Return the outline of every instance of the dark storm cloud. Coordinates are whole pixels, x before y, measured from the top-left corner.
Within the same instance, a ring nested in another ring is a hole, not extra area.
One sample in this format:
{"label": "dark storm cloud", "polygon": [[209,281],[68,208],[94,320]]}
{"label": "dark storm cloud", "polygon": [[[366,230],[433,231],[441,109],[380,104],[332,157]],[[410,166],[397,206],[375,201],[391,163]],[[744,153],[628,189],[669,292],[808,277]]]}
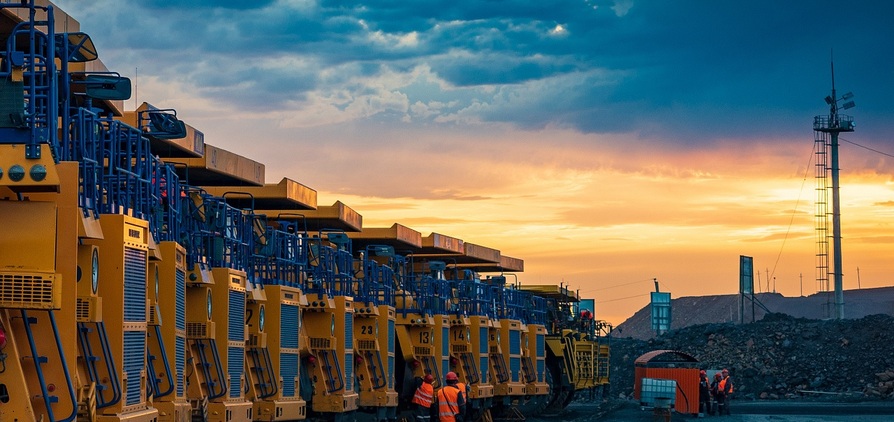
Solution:
{"label": "dark storm cloud", "polygon": [[[855,92],[866,129],[878,133],[891,130],[894,65],[894,33],[886,18],[894,14],[894,1],[865,1],[846,6],[836,1],[598,1],[568,0],[547,2],[459,0],[429,1],[379,1],[370,3],[274,1],[248,2],[203,0],[188,2],[103,2],[79,11],[75,0],[59,2],[89,30],[101,33],[100,50],[142,60],[138,65],[149,72],[189,79],[201,95],[267,109],[299,104],[311,92],[347,92],[346,97],[360,96],[366,89],[357,83],[392,73],[409,74],[423,66],[447,85],[440,89],[431,81],[413,81],[376,88],[407,96],[412,104],[431,105],[450,96],[451,106],[428,107],[426,113],[413,116],[419,123],[467,121],[505,122],[529,129],[557,126],[592,133],[633,132],[684,144],[701,144],[720,137],[776,137],[805,132],[813,115],[828,112],[822,100],[830,88],[829,55],[834,48],[839,89]],[[365,117],[401,121],[406,117],[384,109]],[[270,67],[276,62],[296,61],[295,66]]]}

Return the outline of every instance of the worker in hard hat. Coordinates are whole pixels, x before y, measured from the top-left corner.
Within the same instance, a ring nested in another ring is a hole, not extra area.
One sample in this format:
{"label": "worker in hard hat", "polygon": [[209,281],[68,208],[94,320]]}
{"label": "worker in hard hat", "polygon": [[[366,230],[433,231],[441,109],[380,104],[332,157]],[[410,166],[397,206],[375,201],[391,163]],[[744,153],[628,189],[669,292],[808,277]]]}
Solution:
{"label": "worker in hard hat", "polygon": [[464,413],[465,403],[465,392],[461,391],[457,385],[459,381],[456,372],[448,372],[445,377],[446,385],[438,391],[437,398],[439,422],[462,422]]}
{"label": "worker in hard hat", "polygon": [[470,387],[466,384],[460,381],[458,381],[456,385],[462,395],[464,400],[464,404],[462,407],[461,412],[464,416],[468,414],[467,409],[469,405],[470,399],[469,401],[470,393]]}
{"label": "worker in hard hat", "polygon": [[430,409],[433,403],[434,393],[433,385],[434,377],[430,374],[426,374],[423,381],[416,390],[412,402],[415,406],[413,410],[416,422],[430,422]]}
{"label": "worker in hard hat", "polygon": [[722,392],[720,392],[718,387],[720,382],[722,379],[722,375],[719,371],[714,374],[714,379],[711,384],[711,389],[710,389],[714,404],[710,410],[710,415],[718,414],[722,412],[722,407],[724,399]]}
{"label": "worker in hard hat", "polygon": [[722,396],[723,401],[720,414],[730,415],[730,399],[732,394],[734,390],[732,380],[727,369],[723,369],[721,373],[721,379],[718,383],[718,391]]}
{"label": "worker in hard hat", "polygon": [[710,384],[705,370],[700,370],[699,374],[700,378],[699,383],[699,409],[698,413],[699,417],[704,417],[707,412],[708,414],[711,405],[710,400],[711,402]]}

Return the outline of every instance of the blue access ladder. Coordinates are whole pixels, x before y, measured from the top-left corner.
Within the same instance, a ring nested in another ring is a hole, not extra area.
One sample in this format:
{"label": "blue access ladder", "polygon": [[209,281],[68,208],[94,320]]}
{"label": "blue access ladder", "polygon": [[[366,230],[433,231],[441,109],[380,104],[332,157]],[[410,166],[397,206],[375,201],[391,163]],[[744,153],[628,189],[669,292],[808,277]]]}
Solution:
{"label": "blue access ladder", "polygon": [[52,331],[57,355],[53,357],[59,359],[64,370],[65,375],[67,398],[72,406],[72,413],[64,418],[58,419],[54,416],[53,405],[61,400],[59,396],[51,394],[44,372],[43,365],[50,361],[47,355],[41,355],[37,349],[34,332],[31,326],[39,323],[38,318],[34,316],[29,316],[27,309],[20,310],[31,353],[30,358],[34,365],[41,391],[39,397],[46,407],[48,419],[52,421],[66,422],[75,420],[77,413],[77,402],[73,385],[69,372],[59,336],[59,331],[55,321],[54,310],[46,311],[49,325]]}
{"label": "blue access ladder", "polygon": [[[394,251],[391,246],[368,245],[361,263],[363,269],[361,278],[357,279],[357,288],[354,299],[371,307],[382,305],[394,306],[393,287],[394,271],[391,266],[379,263],[372,257],[377,256],[385,257],[389,263],[393,263]],[[386,387],[389,378],[386,374],[380,351],[380,345],[377,340],[372,342],[359,342],[358,346],[362,359],[370,373],[370,380],[374,389]]]}
{"label": "blue access ladder", "polygon": [[[353,268],[353,260],[350,250],[350,240],[343,232],[323,229],[318,235],[308,239],[308,272],[309,276],[303,289],[306,295],[318,295],[322,297],[331,298],[335,296],[352,296]],[[353,377],[350,366],[343,372],[336,353],[335,345],[330,342],[328,338],[310,338],[309,347],[316,359],[320,360],[320,366],[323,372],[327,393],[334,393],[344,390],[347,378]],[[346,329],[346,343],[350,338],[352,332]],[[353,360],[346,360],[346,365],[353,365]],[[347,318],[345,323],[352,322],[353,318]]]}
{"label": "blue access ladder", "polygon": [[226,375],[220,361],[215,339],[211,338],[195,338],[189,340],[191,347],[193,357],[199,360],[198,366],[202,372],[208,400],[212,400],[222,397],[227,394],[227,390]]}
{"label": "blue access ladder", "polygon": [[[179,243],[185,248],[187,269],[191,271],[198,267],[202,272],[210,270],[210,249],[211,243],[207,240],[214,234],[209,231],[207,222],[209,219],[206,199],[214,198],[201,189],[184,183],[181,186]],[[216,342],[213,337],[197,337],[187,339],[188,346],[201,374],[201,381],[207,394],[205,400],[212,400],[225,396],[228,391],[225,370],[222,366]]]}
{"label": "blue access ladder", "polygon": [[[549,321],[547,311],[548,301],[543,297],[532,294],[526,303],[523,311],[529,324],[535,324],[549,327]],[[535,339],[536,365],[535,363],[537,378],[540,382],[545,381],[546,372],[545,361],[546,356],[545,339],[545,335],[541,334],[537,334]]]}
{"label": "blue access ladder", "polygon": [[[159,352],[159,356],[152,354],[150,346],[146,348],[147,377],[149,390],[154,397],[162,397],[168,395],[174,391],[175,385],[172,368],[167,355],[161,330],[161,325],[150,325],[151,329],[147,329],[147,344],[152,343]],[[164,373],[165,378],[159,378],[157,374]]]}
{"label": "blue access ladder", "polygon": [[[506,307],[506,300],[505,278],[500,277],[492,280],[493,284],[479,283],[485,285],[490,294],[490,305],[488,309],[488,315],[493,319],[508,316],[508,311]],[[511,379],[507,367],[506,360],[500,345],[499,337],[495,339],[487,337],[489,348],[490,363],[494,371],[494,379],[496,383],[506,383]],[[501,335],[498,328],[497,336]]]}
{"label": "blue access ladder", "polygon": [[[490,286],[480,281],[475,272],[468,270],[455,272],[454,279],[450,280],[453,294],[457,296],[458,302],[452,306],[451,313],[466,316],[476,316],[490,318],[494,317],[495,308],[492,297],[493,293]],[[478,372],[480,382],[488,382],[489,364],[490,359],[489,338],[488,327],[478,327],[479,331],[477,334],[480,339],[480,349],[460,356],[465,370],[475,368],[474,372]],[[481,357],[476,361],[475,356],[486,353],[488,357]],[[469,379],[469,384],[477,384]]]}
{"label": "blue access ladder", "polygon": [[268,398],[274,396],[278,391],[278,383],[273,370],[273,366],[268,348],[264,347],[247,347],[246,352],[250,361],[249,366],[250,370],[256,375],[252,378],[257,380],[255,386],[258,390],[258,397],[262,399]]}
{"label": "blue access ladder", "polygon": [[[89,380],[96,384],[96,392],[97,408],[104,408],[118,403],[121,398],[121,389],[120,382],[111,351],[104,324],[104,322],[77,322],[80,353],[84,360]],[[99,350],[94,350],[94,345],[99,345]]]}
{"label": "blue access ladder", "polygon": [[[532,324],[536,324],[528,312],[528,307],[534,295],[530,292],[518,289],[517,286],[513,286],[513,314],[517,313],[518,317],[524,325]],[[530,348],[524,343],[521,361],[522,370],[522,374],[524,378],[524,382],[529,384],[537,381],[536,372],[536,367],[533,359],[530,353]],[[525,338],[529,343],[531,340],[531,335],[527,334]]]}
{"label": "blue access ladder", "polygon": [[[257,282],[265,286],[274,285],[301,288],[301,277],[305,274],[307,267],[307,231],[303,224],[285,219],[281,215],[269,221],[265,216],[256,216],[254,227],[256,238],[253,244],[254,253],[252,259],[253,274]],[[269,359],[269,351],[265,349],[256,350],[251,345],[247,351],[255,369],[258,373],[257,379],[269,378],[273,385],[272,389],[265,386],[259,386],[261,399],[276,395],[278,384],[275,380],[277,376],[284,380],[282,388],[282,397],[291,398],[296,396],[297,392],[293,380],[298,376],[300,353],[298,352],[300,324],[298,304],[279,304],[281,310],[280,331],[280,364],[278,374],[273,371],[272,365],[265,362]],[[258,353],[266,354],[263,358]]]}

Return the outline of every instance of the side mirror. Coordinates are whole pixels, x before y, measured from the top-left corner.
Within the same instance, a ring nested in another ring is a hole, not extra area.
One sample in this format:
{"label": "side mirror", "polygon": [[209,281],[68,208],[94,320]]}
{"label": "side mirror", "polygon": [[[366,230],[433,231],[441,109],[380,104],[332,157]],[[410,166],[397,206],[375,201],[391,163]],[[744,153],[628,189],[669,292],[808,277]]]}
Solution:
{"label": "side mirror", "polygon": [[327,236],[329,241],[340,246],[347,245],[350,241],[348,237],[345,233],[337,232],[331,232],[327,234]]}
{"label": "side mirror", "polygon": [[388,257],[392,257],[395,255],[394,248],[390,246],[382,245],[377,245],[372,248],[371,252],[376,256]]}
{"label": "side mirror", "polygon": [[129,78],[114,75],[94,74],[86,75],[86,80],[82,82],[85,86],[86,94],[90,98],[102,100],[126,100],[131,98],[131,82]]}
{"label": "side mirror", "polygon": [[146,134],[157,139],[177,139],[185,137],[187,133],[185,123],[177,118],[174,114],[165,113],[161,111],[148,111],[149,123],[149,129]]}

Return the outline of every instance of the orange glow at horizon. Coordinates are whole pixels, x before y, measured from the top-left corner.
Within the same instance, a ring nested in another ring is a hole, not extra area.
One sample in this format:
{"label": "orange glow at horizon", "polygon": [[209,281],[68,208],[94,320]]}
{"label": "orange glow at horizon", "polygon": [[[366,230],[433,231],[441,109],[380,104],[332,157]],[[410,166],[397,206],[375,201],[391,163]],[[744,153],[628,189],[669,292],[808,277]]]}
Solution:
{"label": "orange glow at horizon", "polygon": [[[805,177],[803,164],[797,173],[778,174],[739,168],[720,150],[662,157],[663,165],[642,160],[640,169],[560,167],[514,162],[491,167],[495,173],[511,172],[513,183],[492,185],[493,179],[478,183],[472,178],[461,178],[454,193],[433,192],[431,198],[388,198],[319,191],[321,205],[341,200],[362,214],[364,227],[387,227],[397,222],[427,235],[433,231],[499,250],[505,255],[525,260],[525,271],[517,275],[521,284],[565,284],[596,300],[598,317],[617,325],[648,303],[654,277],[674,297],[738,293],[738,255],[754,256],[756,291],[774,290],[788,297],[816,293],[815,273],[814,182],[812,173]],[[894,269],[890,255],[894,241],[894,192],[889,175],[863,173],[842,175],[842,219],[845,290],[859,287],[855,268],[859,267],[861,288],[892,285]]]}

